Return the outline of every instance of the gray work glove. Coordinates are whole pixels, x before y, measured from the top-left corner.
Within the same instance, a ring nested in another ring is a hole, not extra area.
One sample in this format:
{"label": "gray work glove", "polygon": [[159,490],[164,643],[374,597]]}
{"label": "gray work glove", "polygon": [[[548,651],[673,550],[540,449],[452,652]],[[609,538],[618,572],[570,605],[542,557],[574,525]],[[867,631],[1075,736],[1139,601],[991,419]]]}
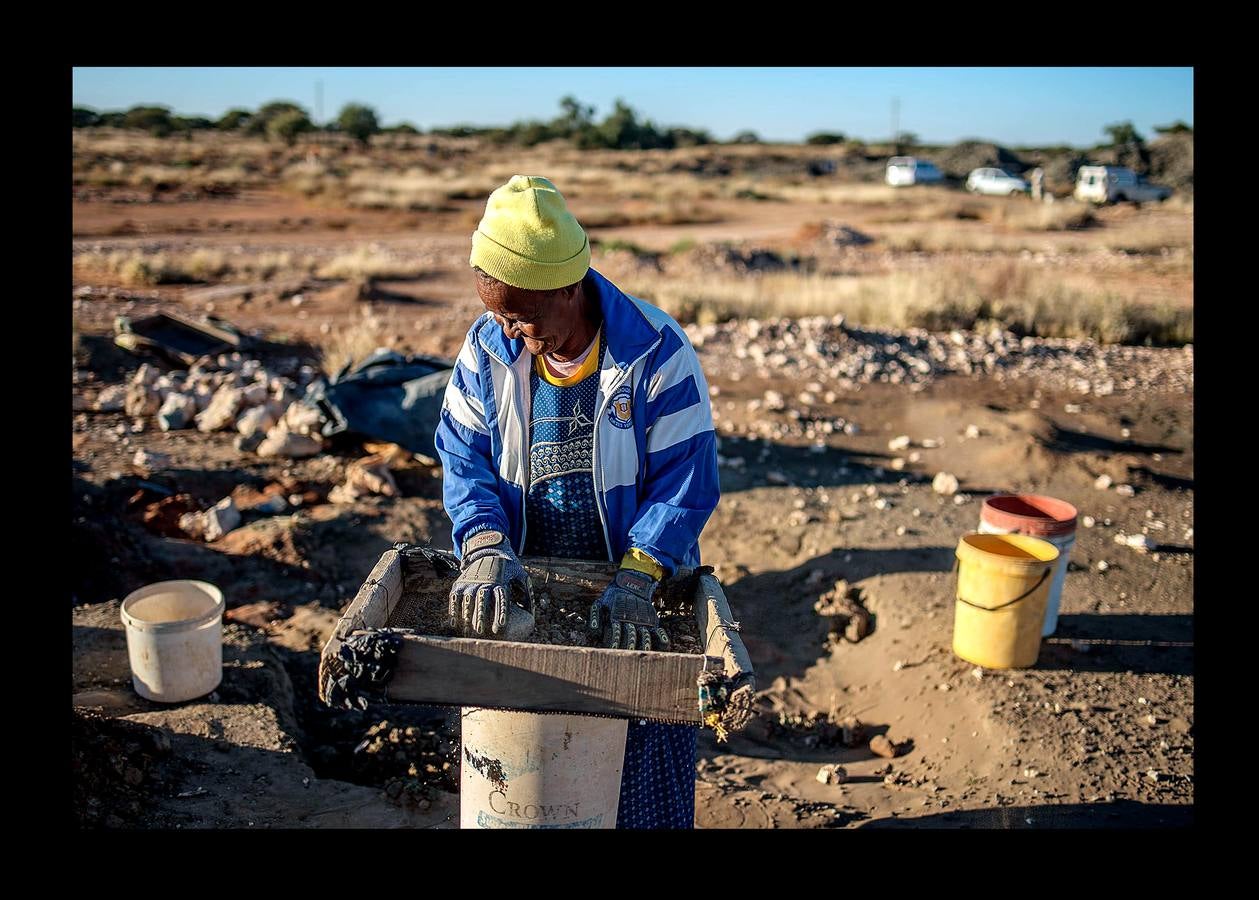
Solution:
{"label": "gray work glove", "polygon": [[658,582],[647,574],[630,569],[623,568],[618,570],[611,583],[592,605],[589,614],[588,629],[592,637],[601,639],[602,646],[609,648],[652,650],[668,650],[669,640],[652,603],[652,597]]}
{"label": "gray work glove", "polygon": [[461,570],[452,587],[449,599],[449,618],[452,626],[483,637],[494,636],[510,640],[522,639],[532,630],[534,622],[526,572],[503,534],[497,531],[483,531],[464,540]]}

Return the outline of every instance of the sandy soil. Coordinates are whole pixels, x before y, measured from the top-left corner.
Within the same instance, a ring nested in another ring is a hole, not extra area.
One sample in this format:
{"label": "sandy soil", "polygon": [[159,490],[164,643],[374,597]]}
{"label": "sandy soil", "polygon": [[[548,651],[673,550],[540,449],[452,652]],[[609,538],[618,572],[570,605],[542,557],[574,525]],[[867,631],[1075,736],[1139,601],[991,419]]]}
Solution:
{"label": "sandy soil", "polygon": [[[721,746],[705,731],[697,771],[697,827],[1161,827],[1190,823],[1193,809],[1193,401],[1185,393],[1152,391],[1080,398],[1036,385],[954,376],[918,392],[880,383],[841,393],[825,411],[861,425],[859,433],[828,435],[821,453],[800,442],[723,438],[721,455],[745,461],[722,469],[723,499],[702,539],[704,560],[718,568],[758,673],[760,715],[751,727]],[[325,710],[313,696],[318,649],[381,552],[398,539],[450,547],[438,478],[418,463],[395,472],[404,496],[339,505],[324,500],[358,452],[350,449],[301,461],[268,461],[234,451],[230,434],[129,432],[129,417],[87,409],[102,385],[123,381],[140,361],[110,345],[113,316],[164,308],[203,312],[184,286],[135,290],[98,278],[75,304],[79,330],[73,463],[75,550],[85,562],[74,575],[74,681],[76,784],[109,808],[76,813],[79,825],[174,827],[451,827],[457,820],[457,725],[443,709],[374,707],[363,713]],[[342,328],[368,309],[387,318],[409,350],[452,355],[479,306],[465,277],[466,229],[456,213],[433,218],[323,210],[263,197],[223,204],[75,204],[75,244],[159,241],[216,244],[335,246],[375,237],[432,259],[430,275],[385,286],[383,298],[366,302],[329,291],[307,297],[299,310],[280,298],[243,301],[215,311],[243,327],[314,345],[323,321]],[[982,671],[952,655],[953,551],[961,534],[976,527],[985,493],[1013,489],[1047,493],[1072,502],[1097,524],[1079,530],[1056,634],[1045,641],[1036,668],[1009,672]],[[224,586],[234,620],[226,626],[224,682],[210,698],[165,708],[142,700],[130,688],[118,603],[130,589],[168,577],[205,578]],[[159,496],[140,482],[191,495],[206,506],[245,484],[257,491],[277,481],[311,493],[296,515],[247,515],[244,526],[209,544],[152,533],[138,512]],[[812,604],[840,578],[863,589],[874,631],[858,643],[831,642]],[[829,725],[849,714],[905,747],[894,760],[842,744]],[[779,415],[745,407],[774,383],[715,378],[713,384],[735,407],[722,424]],[[901,434],[943,441],[900,472],[889,469],[888,440]],[[1155,523],[1158,552],[1142,554],[1112,540]],[[957,474],[968,503],[934,494],[930,477],[942,469]],[[140,448],[171,454],[172,468],[145,474],[130,463]],[[767,233],[786,234],[818,211],[798,210],[762,220]],[[1103,472],[1135,488],[1132,498],[1092,486]],[[818,768],[837,762],[849,775],[843,785],[819,783]],[[667,244],[674,235],[620,230],[615,234]],[[207,228],[208,218],[239,223],[228,229]],[[982,437],[962,439],[971,423]]]}

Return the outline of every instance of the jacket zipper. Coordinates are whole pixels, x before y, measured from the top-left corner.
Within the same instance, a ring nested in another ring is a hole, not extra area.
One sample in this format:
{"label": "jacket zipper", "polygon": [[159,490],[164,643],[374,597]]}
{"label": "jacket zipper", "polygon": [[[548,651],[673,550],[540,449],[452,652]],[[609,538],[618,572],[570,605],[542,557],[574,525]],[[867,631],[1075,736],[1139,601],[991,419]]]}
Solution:
{"label": "jacket zipper", "polygon": [[[600,517],[609,561],[613,560],[604,499],[604,483],[602,469],[599,458],[599,445],[598,438],[601,422],[608,400],[630,375],[634,367],[660,345],[662,338],[658,336],[656,341],[631,363],[620,368],[618,378],[611,384],[598,405],[593,427],[592,458],[592,475],[595,479],[596,507]],[[529,471],[528,442],[530,437],[527,433],[521,436],[520,457],[525,468],[523,483],[521,487],[521,554],[525,552],[527,529],[527,502]],[[482,347],[490,358],[507,369],[509,378],[515,382],[513,386],[520,409],[524,409],[524,388],[514,376],[514,371],[481,341]],[[529,427],[529,413],[525,414],[523,421],[526,432]]]}
{"label": "jacket zipper", "polygon": [[600,515],[609,561],[614,562],[608,529],[604,497],[604,481],[600,458],[598,437],[603,416],[610,398],[629,376],[635,366],[654,350],[660,343],[663,338],[658,338],[648,349],[631,363],[620,369],[620,375],[609,387],[598,406],[595,418],[592,453],[592,474],[595,478],[596,498],[596,507]]}

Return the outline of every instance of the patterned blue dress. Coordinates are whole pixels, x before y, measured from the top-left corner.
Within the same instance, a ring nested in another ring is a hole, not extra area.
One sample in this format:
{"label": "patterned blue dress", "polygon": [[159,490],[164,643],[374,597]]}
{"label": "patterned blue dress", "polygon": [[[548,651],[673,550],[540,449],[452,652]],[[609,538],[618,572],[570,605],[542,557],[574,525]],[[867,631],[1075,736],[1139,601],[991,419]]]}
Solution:
{"label": "patterned blue dress", "polygon": [[[597,392],[606,344],[601,333],[595,372],[573,384],[558,387],[539,374],[536,365],[531,374],[532,405],[530,427],[529,484],[526,499],[526,554],[602,560],[609,558],[593,482],[593,446]],[[694,786],[698,728],[633,720],[629,721],[617,821],[617,829],[690,829],[694,820]]]}

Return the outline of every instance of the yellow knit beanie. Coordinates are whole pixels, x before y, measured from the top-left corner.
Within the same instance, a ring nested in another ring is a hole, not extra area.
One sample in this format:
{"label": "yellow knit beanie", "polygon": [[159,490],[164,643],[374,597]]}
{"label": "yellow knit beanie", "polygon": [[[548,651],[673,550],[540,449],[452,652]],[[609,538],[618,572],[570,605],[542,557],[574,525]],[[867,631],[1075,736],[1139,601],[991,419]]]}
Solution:
{"label": "yellow knit beanie", "polygon": [[493,191],[488,199],[485,212],[473,236],[470,264],[480,268],[495,279],[519,288],[534,290],[551,290],[567,286],[582,280],[589,268],[591,252],[587,235],[568,209],[563,197],[552,182],[543,177],[515,175],[505,184]]}

